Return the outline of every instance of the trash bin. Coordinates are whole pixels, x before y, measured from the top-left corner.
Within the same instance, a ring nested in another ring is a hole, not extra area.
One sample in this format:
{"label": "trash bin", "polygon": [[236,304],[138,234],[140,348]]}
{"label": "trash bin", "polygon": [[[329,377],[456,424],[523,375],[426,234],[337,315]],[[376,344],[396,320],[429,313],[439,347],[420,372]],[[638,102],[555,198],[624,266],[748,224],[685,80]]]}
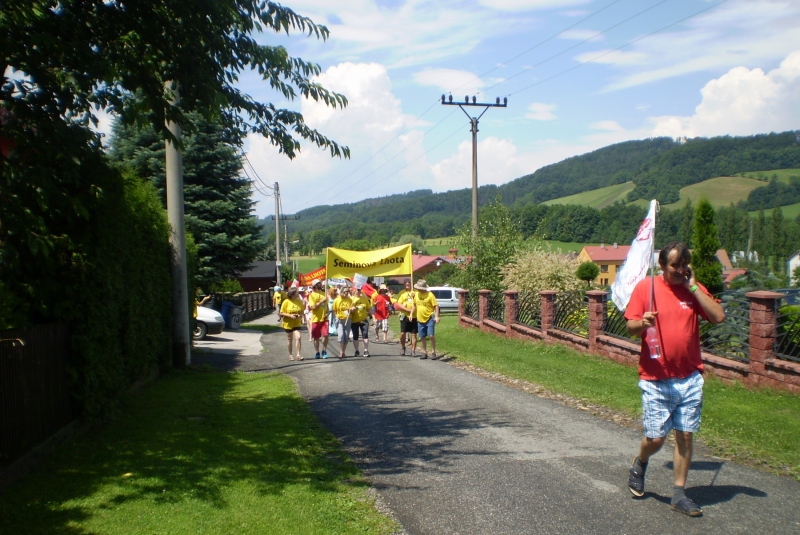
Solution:
{"label": "trash bin", "polygon": [[229,322],[226,322],[226,326],[231,329],[236,330],[240,329],[241,321],[241,316],[243,309],[242,307],[236,306],[235,305],[230,308],[229,318]]}
{"label": "trash bin", "polygon": [[235,307],[235,303],[227,301],[223,301],[221,307],[220,313],[224,320],[226,328],[231,328],[230,323],[231,310]]}

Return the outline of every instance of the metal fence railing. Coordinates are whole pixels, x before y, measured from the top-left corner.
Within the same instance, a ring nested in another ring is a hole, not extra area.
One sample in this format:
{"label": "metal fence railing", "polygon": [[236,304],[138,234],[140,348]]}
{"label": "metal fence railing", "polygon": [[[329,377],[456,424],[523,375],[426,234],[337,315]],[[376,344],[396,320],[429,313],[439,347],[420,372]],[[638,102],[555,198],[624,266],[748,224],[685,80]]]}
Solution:
{"label": "metal fence railing", "polygon": [[558,293],[556,297],[553,327],[562,330],[567,331],[582,337],[588,338],[589,321],[588,304],[588,297],[585,291],[577,291]]}
{"label": "metal fence railing", "polygon": [[504,292],[500,291],[489,293],[487,317],[488,318],[501,323],[505,323],[505,297]]}
{"label": "metal fence railing", "polygon": [[612,300],[607,295],[606,307],[607,305],[607,313],[606,320],[603,332],[607,335],[640,344],[640,337],[632,337],[628,335],[627,326],[627,321],[624,316],[624,311],[618,309]]}
{"label": "metal fence railing", "polygon": [[475,320],[480,320],[479,303],[479,297],[477,292],[470,292],[467,296],[465,307],[465,315]]}
{"label": "metal fence railing", "polygon": [[519,292],[516,301],[516,322],[525,326],[537,329],[541,329],[541,298],[538,292]]}
{"label": "metal fence railing", "polygon": [[796,304],[785,304],[788,300],[785,298],[781,300],[781,305],[776,312],[777,333],[775,347],[774,349],[776,358],[796,362],[800,362],[800,305]]}
{"label": "metal fence railing", "polygon": [[726,318],[721,324],[713,324],[701,319],[700,324],[700,343],[703,350],[710,353],[742,362],[749,362],[750,312],[750,301],[743,291],[725,291],[714,296],[719,300],[726,314]]}

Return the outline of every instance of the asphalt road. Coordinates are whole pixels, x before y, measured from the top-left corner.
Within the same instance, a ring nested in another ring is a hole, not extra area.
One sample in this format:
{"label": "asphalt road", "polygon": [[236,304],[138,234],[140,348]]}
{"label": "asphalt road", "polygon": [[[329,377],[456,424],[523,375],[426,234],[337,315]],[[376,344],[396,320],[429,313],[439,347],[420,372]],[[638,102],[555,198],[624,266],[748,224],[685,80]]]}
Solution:
{"label": "asphalt road", "polygon": [[[321,423],[335,435],[371,481],[386,506],[409,534],[652,533],[800,533],[800,483],[718,459],[695,455],[686,493],[705,509],[703,518],[690,518],[671,511],[669,503],[672,493],[672,446],[667,446],[650,461],[644,499],[634,500],[627,489],[627,472],[641,436],[638,432],[468,372],[443,362],[399,356],[400,344],[370,344],[371,358],[337,358],[313,360],[313,348],[303,331],[303,362],[288,361],[285,333],[225,332],[218,337],[209,337],[193,363],[247,371],[279,371],[293,377]],[[253,340],[259,339],[264,348],[258,355]]]}

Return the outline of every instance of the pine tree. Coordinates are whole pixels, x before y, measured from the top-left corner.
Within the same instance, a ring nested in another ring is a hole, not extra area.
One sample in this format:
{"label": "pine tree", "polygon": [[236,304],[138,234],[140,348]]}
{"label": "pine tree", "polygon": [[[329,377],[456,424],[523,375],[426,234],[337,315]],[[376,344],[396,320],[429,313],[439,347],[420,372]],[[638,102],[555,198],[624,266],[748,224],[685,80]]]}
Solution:
{"label": "pine tree", "polygon": [[722,266],[715,257],[716,251],[721,247],[715,222],[715,211],[707,199],[701,198],[698,202],[694,216],[694,226],[692,260],[692,266],[697,280],[706,286],[711,293],[718,293],[724,289],[722,278]]}
{"label": "pine tree", "polygon": [[[266,246],[252,211],[253,204],[249,181],[241,176],[242,164],[238,154],[239,148],[230,132],[216,123],[207,121],[198,114],[191,114],[195,130],[184,136],[184,197],[187,228],[193,235],[198,247],[198,283],[202,289],[225,279],[235,277],[249,266]],[[125,126],[119,120],[114,126],[110,153],[111,159],[120,165],[133,168],[140,176],[149,180],[155,185],[166,207],[164,142],[152,127]]]}

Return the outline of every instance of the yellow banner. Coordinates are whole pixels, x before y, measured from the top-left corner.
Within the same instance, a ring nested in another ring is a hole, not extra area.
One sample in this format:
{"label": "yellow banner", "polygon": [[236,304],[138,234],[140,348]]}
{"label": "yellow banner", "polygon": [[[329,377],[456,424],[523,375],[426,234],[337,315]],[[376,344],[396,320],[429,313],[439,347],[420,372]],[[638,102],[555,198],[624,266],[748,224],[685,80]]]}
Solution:
{"label": "yellow banner", "polygon": [[390,248],[368,251],[353,251],[328,247],[327,252],[326,265],[328,278],[351,278],[357,273],[368,276],[412,275],[412,253],[411,244],[407,244]]}

